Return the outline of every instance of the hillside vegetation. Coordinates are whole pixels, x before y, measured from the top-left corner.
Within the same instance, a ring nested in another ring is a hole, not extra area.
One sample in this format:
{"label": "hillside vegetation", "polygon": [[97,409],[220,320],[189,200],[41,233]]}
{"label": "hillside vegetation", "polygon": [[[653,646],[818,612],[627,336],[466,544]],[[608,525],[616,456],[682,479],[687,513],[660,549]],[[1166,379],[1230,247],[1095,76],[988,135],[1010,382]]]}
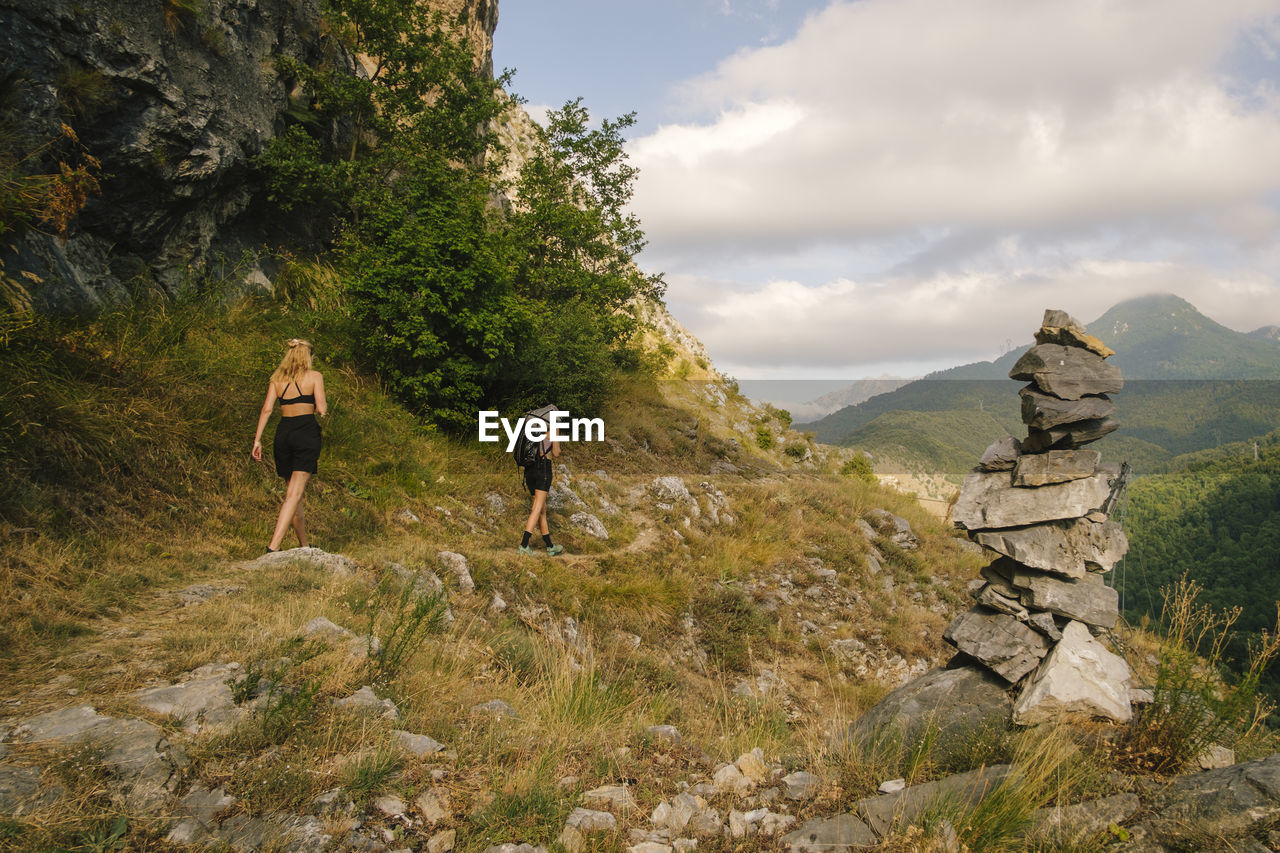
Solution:
{"label": "hillside vegetation", "polygon": [[[569,550],[563,558],[521,558],[514,550],[528,505],[514,465],[496,448],[427,428],[357,364],[342,322],[305,304],[213,297],[139,307],[87,322],[32,321],[0,347],[3,371],[19,379],[3,391],[1,616],[2,670],[23,717],[73,701],[173,724],[136,706],[131,691],[178,680],[200,666],[236,663],[285,687],[293,705],[269,705],[233,731],[190,738],[190,783],[224,787],[246,817],[297,809],[336,784],[356,792],[447,790],[461,850],[479,850],[496,838],[549,841],[561,827],[573,795],[600,784],[631,778],[646,809],[675,794],[673,776],[759,746],[772,762],[842,773],[826,739],[889,687],[939,660],[941,628],[978,563],[908,500],[833,471],[840,463],[785,451],[806,442],[719,381],[671,382],[620,376],[605,410],[607,443],[569,447],[558,480],[575,496],[552,514],[553,533]],[[335,573],[312,561],[256,563],[282,493],[272,471],[248,458],[254,414],[283,339],[304,332],[314,339],[331,400],[320,473],[308,494],[308,520],[318,544],[354,560],[354,573]],[[411,614],[379,591],[400,572],[443,576],[452,623],[432,623],[378,669],[303,637],[302,627],[318,615],[391,648]],[[120,813],[105,789],[88,777],[72,782],[80,807],[54,806],[1,825],[25,843],[73,846]],[[356,725],[328,704],[370,682],[401,709],[397,727],[431,735],[451,750],[436,763],[407,765],[387,751],[388,725]],[[914,553],[852,531],[850,521],[883,506],[910,519],[923,543]],[[642,732],[654,724],[675,724],[694,747],[654,752]],[[496,698],[516,709],[520,720],[504,728],[469,710]],[[830,809],[870,789],[854,782],[826,790],[808,809]],[[438,554],[446,550],[464,555],[475,592],[459,587]],[[599,516],[610,538],[600,541],[567,521],[579,510]],[[129,823],[132,847],[164,849],[145,821]],[[688,499],[653,491],[659,476],[683,479]],[[214,589],[209,600],[182,608],[177,590]],[[886,562],[876,575],[865,557],[877,546]],[[755,441],[763,428],[774,437],[768,452]]]}

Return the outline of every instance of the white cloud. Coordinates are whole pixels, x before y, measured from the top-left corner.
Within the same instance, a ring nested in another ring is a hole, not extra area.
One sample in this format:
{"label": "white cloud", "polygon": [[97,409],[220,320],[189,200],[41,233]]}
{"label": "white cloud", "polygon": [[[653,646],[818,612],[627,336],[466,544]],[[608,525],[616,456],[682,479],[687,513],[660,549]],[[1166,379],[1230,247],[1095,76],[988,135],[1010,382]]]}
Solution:
{"label": "white cloud", "polygon": [[[990,358],[1007,338],[1025,339],[1045,307],[1063,307],[1087,322],[1121,299],[1149,292],[1177,292],[1220,321],[1241,329],[1280,321],[1280,212],[1280,97],[1273,83],[1280,0],[1112,0],[1072,3],[1055,0],[863,0],[833,3],[810,18],[786,44],[741,51],[678,90],[687,118],[633,142],[630,153],[641,171],[634,205],[651,240],[645,263],[668,272],[672,309],[704,340],[718,361],[750,369],[840,370],[856,365]],[[818,254],[866,262],[845,270],[804,265]],[[1233,64],[1247,46],[1252,60]]]}
{"label": "white cloud", "polygon": [[1152,293],[1175,292],[1221,323],[1245,332],[1263,324],[1259,317],[1280,317],[1280,294],[1269,277],[1246,271],[1226,275],[1211,269],[1170,263],[1108,259],[1079,261],[1062,266],[1008,271],[977,271],[920,278],[858,281],[839,279],[812,286],[780,279],[746,292],[733,282],[679,275],[671,277],[668,299],[678,316],[706,344],[722,369],[744,378],[793,378],[818,375],[857,378],[895,372],[917,372],[997,357],[1001,351],[1030,341],[1046,308],[1061,308],[1088,324],[1122,298]]}
{"label": "white cloud", "polygon": [[1254,199],[1261,189],[1280,187],[1280,112],[1272,92],[1257,87],[1246,104],[1215,72],[1216,64],[1245,30],[1278,7],[1275,0],[1206,4],[1200,0],[1063,4],[1046,0],[864,0],[828,6],[785,45],[741,52],[686,87],[687,99],[712,117],[664,127],[635,143],[632,156],[643,171],[635,205],[655,241],[670,249],[709,240],[801,244],[813,240],[882,234],[927,223],[996,226],[1129,219]]}

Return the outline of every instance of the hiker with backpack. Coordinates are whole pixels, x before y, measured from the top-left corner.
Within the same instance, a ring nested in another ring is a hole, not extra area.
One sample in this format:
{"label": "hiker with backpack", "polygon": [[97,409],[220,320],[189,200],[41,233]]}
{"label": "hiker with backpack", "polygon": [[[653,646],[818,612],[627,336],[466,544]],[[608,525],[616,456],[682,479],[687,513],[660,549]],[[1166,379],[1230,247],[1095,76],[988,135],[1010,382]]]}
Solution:
{"label": "hiker with backpack", "polygon": [[[548,556],[555,556],[563,552],[563,546],[552,543],[547,519],[546,504],[553,476],[552,458],[560,456],[559,442],[548,437],[540,441],[531,441],[522,430],[514,449],[517,464],[524,469],[525,484],[533,498],[532,508],[526,524],[518,552],[524,556],[536,553],[529,543],[535,531],[539,529]],[[556,411],[556,406],[552,405],[526,413],[526,418],[545,420],[550,412]]]}

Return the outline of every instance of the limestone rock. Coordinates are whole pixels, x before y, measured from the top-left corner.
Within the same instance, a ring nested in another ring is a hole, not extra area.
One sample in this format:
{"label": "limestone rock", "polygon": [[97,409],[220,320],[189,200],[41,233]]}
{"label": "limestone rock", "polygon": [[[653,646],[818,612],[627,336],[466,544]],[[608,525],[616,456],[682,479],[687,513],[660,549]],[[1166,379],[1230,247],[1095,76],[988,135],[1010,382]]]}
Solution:
{"label": "limestone rock", "polygon": [[307,564],[336,575],[346,577],[354,574],[357,567],[354,561],[342,554],[331,554],[315,547],[295,548],[266,554],[251,561],[246,565],[261,568],[299,563]]}
{"label": "limestone rock", "polygon": [[1037,611],[1029,614],[1026,621],[1028,625],[1047,637],[1050,641],[1055,643],[1062,639],[1062,634],[1057,625],[1052,614],[1044,611]]}
{"label": "limestone rock", "polygon": [[40,772],[39,768],[0,764],[0,815],[17,815],[24,805],[35,798],[39,790]]}
{"label": "limestone rock", "polygon": [[658,741],[662,741],[674,745],[679,745],[682,741],[682,737],[679,731],[675,726],[669,725],[654,725],[646,727],[646,734]]}
{"label": "limestone rock", "polygon": [[437,555],[443,566],[452,572],[455,577],[459,590],[466,593],[475,591],[475,585],[470,573],[467,560],[462,554],[448,551],[440,551]]}
{"label": "limestone rock", "polygon": [[393,730],[391,733],[394,743],[403,750],[419,758],[429,754],[433,754],[444,750],[445,746],[426,735],[417,734],[402,730]]}
{"label": "limestone rock", "polygon": [[727,793],[741,797],[751,792],[755,788],[755,783],[741,772],[735,764],[728,764],[714,772],[713,781],[717,793]]}
{"label": "limestone rock", "polygon": [[1234,750],[1217,744],[1211,744],[1196,759],[1196,765],[1202,770],[1213,770],[1230,766],[1235,763],[1235,755]]}
{"label": "limestone rock", "polygon": [[1092,476],[1063,483],[1042,486],[1038,488],[1018,488],[1013,486],[1009,472],[972,472],[967,475],[953,510],[955,524],[970,530],[1024,526],[1052,520],[1078,518],[1103,505],[1110,493],[1110,481],[1116,475],[1110,467],[1104,465]]}
{"label": "limestone rock", "polygon": [[586,806],[597,809],[604,809],[624,812],[630,812],[638,807],[636,801],[628,787],[615,785],[605,785],[583,793],[583,801]]}
{"label": "limestone rock", "polygon": [[904,550],[915,550],[918,546],[918,540],[913,531],[910,524],[906,520],[883,509],[873,509],[868,512],[870,522],[885,537]]}
{"label": "limestone rock", "polygon": [[1068,346],[1082,347],[1091,351],[1103,358],[1113,355],[1114,351],[1096,337],[1087,333],[1085,327],[1064,311],[1049,309],[1045,313],[1041,329],[1035,333],[1036,343],[1052,343]]}
{"label": "limestone rock", "polygon": [[672,503],[688,503],[694,500],[683,480],[675,476],[656,477],[650,486],[651,493],[661,501]]}
{"label": "limestone rock", "polygon": [[429,839],[426,847],[427,853],[450,853],[454,848],[456,841],[456,830],[451,829],[436,833]]}
{"label": "limestone rock", "polygon": [[1098,523],[1082,519],[1059,520],[1018,528],[980,530],[971,534],[974,540],[983,546],[1026,566],[1070,578],[1082,578],[1089,570],[1108,572],[1128,552],[1128,541],[1120,524],[1110,521]]}
{"label": "limestone rock", "polygon": [[821,785],[821,779],[815,775],[806,771],[796,771],[782,778],[784,796],[788,799],[795,800],[807,800],[816,796]]}
{"label": "limestone rock", "polygon": [[1133,716],[1129,700],[1130,672],[1125,661],[1102,646],[1081,622],[1071,621],[1062,631],[1062,638],[1039,666],[1014,707],[1014,723],[1029,725],[1058,720],[1089,719],[1102,716],[1118,723],[1127,722]]}
{"label": "limestone rock", "polygon": [[992,443],[984,452],[980,458],[978,466],[981,470],[990,472],[999,471],[1005,471],[1013,469],[1021,454],[1020,442],[1013,436],[1006,435]]}
{"label": "limestone rock", "polygon": [[945,802],[953,806],[974,806],[997,788],[1008,776],[1012,767],[1008,765],[991,765],[979,769],[910,787],[894,794],[887,794],[862,800],[855,804],[854,812],[876,833],[883,836],[896,825],[903,826],[910,825],[937,804]]}
{"label": "limestone rock", "polygon": [[1111,796],[1072,805],[1041,808],[1031,815],[1032,828],[1027,835],[1060,846],[1075,845],[1104,832],[1113,824],[1119,825],[1134,815],[1142,806],[1137,794],[1122,793]]}
{"label": "limestone rock", "polygon": [[832,851],[873,849],[879,842],[879,836],[853,813],[827,818],[815,818],[807,821],[798,828],[783,837],[782,841],[792,853],[828,853]]}
{"label": "limestone rock", "polygon": [[1120,368],[1106,362],[1101,356],[1084,349],[1049,343],[1033,346],[1016,362],[1009,374],[1011,379],[1033,382],[1043,391],[1065,400],[1075,400],[1086,395],[1097,395],[1118,392],[1124,387]]}
{"label": "limestone rock", "polygon": [[1118,617],[1118,592],[1104,585],[1101,576],[1095,573],[1088,573],[1078,580],[1055,577],[1038,571],[1019,568],[1014,572],[1012,584],[1022,590],[1021,601],[1027,607],[1045,611],[1107,629],[1114,628]]}
{"label": "limestone rock", "polygon": [[1094,474],[1101,460],[1101,454],[1094,450],[1052,450],[1044,453],[1032,453],[1020,457],[1014,469],[1013,485],[1019,487],[1032,487],[1065,482],[1090,476]]}
{"label": "limestone rock", "polygon": [[1146,823],[1153,835],[1162,841],[1197,846],[1206,838],[1227,838],[1245,833],[1251,829],[1280,817],[1280,754],[1268,758],[1176,778],[1160,793],[1155,804],[1157,815]]}
{"label": "limestone rock", "polygon": [[742,774],[758,785],[769,780],[769,769],[763,759],[763,753],[761,749],[757,748],[740,756],[735,763]]}
{"label": "limestone rock", "polygon": [[1077,448],[1097,440],[1118,429],[1119,423],[1111,418],[1103,418],[1062,425],[1045,430],[1031,429],[1022,446],[1027,453],[1036,454],[1052,449],[1068,449]]}
{"label": "limestone rock", "polygon": [[1010,682],[1015,682],[1034,669],[1050,648],[1046,639],[1011,616],[993,612],[982,607],[974,607],[954,619],[943,634],[945,639]]}
{"label": "limestone rock", "polygon": [[997,612],[1006,614],[1025,622],[1028,618],[1028,611],[1018,602],[1016,598],[1003,595],[999,592],[989,583],[983,583],[975,596],[976,603]]}
{"label": "limestone rock", "polygon": [[242,676],[241,664],[230,663],[221,665],[209,665],[193,671],[185,682],[143,689],[128,695],[141,706],[154,713],[179,718],[188,732],[196,733],[210,727],[230,728],[248,712],[237,707],[232,696],[231,682]]}
{"label": "limestone rock", "polygon": [[846,737],[857,742],[873,742],[883,737],[906,744],[916,742],[927,730],[934,729],[939,742],[970,740],[979,733],[989,729],[1007,729],[1012,708],[1007,684],[987,670],[976,666],[963,666],[952,669],[936,669],[895,689],[868,710],[849,726]]}
{"label": "limestone rock", "polygon": [[609,533],[602,523],[596,516],[586,512],[580,511],[572,514],[569,520],[574,526],[596,539],[605,540],[609,539]]}
{"label": "limestone rock", "polygon": [[1074,400],[1064,400],[1053,395],[1042,393],[1034,384],[1023,387],[1019,392],[1021,400],[1021,416],[1023,423],[1030,427],[1041,430],[1081,421],[1096,420],[1110,417],[1116,411],[1115,403],[1105,396],[1087,396]]}
{"label": "limestone rock", "polygon": [[515,711],[509,704],[502,700],[498,699],[494,699],[486,702],[475,705],[471,707],[470,712],[474,715],[491,715],[497,717],[509,717],[513,718],[517,716]]}
{"label": "limestone rock", "polygon": [[449,819],[451,815],[448,796],[442,792],[431,790],[423,791],[414,801],[418,812],[429,827]]}
{"label": "limestone rock", "polygon": [[394,703],[389,699],[379,699],[369,685],[362,687],[350,696],[342,699],[333,699],[333,706],[341,710],[369,716],[374,716],[390,720],[399,720],[399,713]]}
{"label": "limestone rock", "polygon": [[546,505],[548,509],[555,511],[562,511],[572,509],[584,509],[588,506],[577,494],[559,480],[554,480],[548,493]]}
{"label": "limestone rock", "polygon": [[244,591],[244,585],[198,583],[167,594],[175,598],[180,605],[184,607],[201,605],[215,598],[235,595]]}

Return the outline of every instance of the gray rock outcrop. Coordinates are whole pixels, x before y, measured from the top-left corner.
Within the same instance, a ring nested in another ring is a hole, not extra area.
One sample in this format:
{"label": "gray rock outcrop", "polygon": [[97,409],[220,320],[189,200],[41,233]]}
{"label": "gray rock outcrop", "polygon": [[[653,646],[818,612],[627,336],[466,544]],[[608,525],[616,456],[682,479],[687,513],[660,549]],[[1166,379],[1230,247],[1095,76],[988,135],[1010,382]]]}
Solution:
{"label": "gray rock outcrop", "polygon": [[1118,595],[1102,579],[1129,550],[1123,529],[1104,514],[1122,480],[1119,468],[1103,464],[1098,451],[1077,449],[1115,430],[1114,405],[1108,396],[1124,387],[1119,369],[1105,361],[1112,352],[1063,311],[1047,310],[1035,345],[1017,361],[1009,377],[1031,383],[1019,391],[1028,435],[1021,441],[1009,436],[992,444],[966,479],[953,510],[953,520],[975,542],[998,556],[969,588],[975,607],[953,619],[943,638],[1012,684],[1032,675],[1014,709],[1014,722],[1027,724],[1065,717],[1098,716],[1121,722],[1131,718],[1128,666],[1093,637],[1089,629],[1113,629],[1118,617]]}

